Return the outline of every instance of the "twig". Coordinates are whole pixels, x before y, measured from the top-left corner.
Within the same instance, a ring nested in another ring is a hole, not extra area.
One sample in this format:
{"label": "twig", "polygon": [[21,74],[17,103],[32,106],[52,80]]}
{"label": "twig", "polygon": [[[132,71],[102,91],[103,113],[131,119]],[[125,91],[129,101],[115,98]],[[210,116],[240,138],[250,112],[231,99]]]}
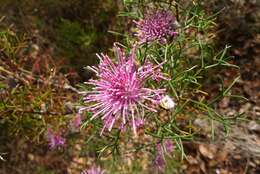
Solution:
{"label": "twig", "polygon": [[[21,81],[27,85],[29,84],[29,81],[26,80],[26,78],[20,77],[20,76],[24,76],[28,78],[29,75],[30,77],[30,78],[38,82],[42,83],[46,83],[46,81],[45,81],[39,77],[38,78],[33,76],[30,72],[21,68],[18,69],[21,71],[22,71],[22,74],[21,72],[19,77],[18,75],[5,69],[3,66],[0,66],[0,71],[1,71],[11,76],[19,81]],[[55,83],[50,83],[52,82],[48,81],[48,84],[58,88],[69,90],[74,92],[78,94],[82,94],[82,92],[77,89],[66,83],[64,85],[60,85]]]}
{"label": "twig", "polygon": [[[74,112],[62,113],[57,112],[43,111],[39,111],[27,110],[17,109],[19,110],[15,110],[15,112],[22,113],[34,114],[45,115],[56,115],[54,116],[59,115],[63,115],[63,116],[72,114]],[[4,113],[6,113],[9,111],[7,110],[5,110]],[[3,112],[0,114],[1,116],[3,113]]]}

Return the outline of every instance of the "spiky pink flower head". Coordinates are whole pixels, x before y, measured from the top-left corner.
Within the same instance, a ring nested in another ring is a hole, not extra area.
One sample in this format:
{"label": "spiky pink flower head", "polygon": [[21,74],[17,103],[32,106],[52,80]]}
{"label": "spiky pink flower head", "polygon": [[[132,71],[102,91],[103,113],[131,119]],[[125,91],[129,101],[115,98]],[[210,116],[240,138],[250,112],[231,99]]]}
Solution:
{"label": "spiky pink flower head", "polygon": [[81,174],[105,174],[105,171],[100,168],[101,167],[92,166],[90,169],[82,171]]}
{"label": "spiky pink flower head", "polygon": [[156,166],[159,170],[163,170],[166,162],[165,161],[165,155],[166,155],[170,156],[173,152],[174,148],[174,146],[171,140],[168,139],[166,140],[162,143],[158,143],[156,147],[157,152],[155,160],[155,164]]}
{"label": "spiky pink flower head", "polygon": [[171,11],[159,10],[157,11],[151,11],[145,15],[144,19],[142,19],[138,21],[133,21],[136,25],[138,30],[137,35],[138,36],[141,43],[150,42],[157,40],[162,44],[166,43],[168,37],[171,37],[176,36],[177,32],[175,31],[176,27],[176,21]]}
{"label": "spiky pink flower head", "polygon": [[166,89],[155,89],[147,88],[146,84],[148,80],[159,79],[164,77],[158,70],[162,65],[164,63],[154,66],[148,61],[142,66],[135,63],[136,50],[136,46],[134,46],[129,56],[125,55],[124,51],[115,44],[114,50],[117,60],[116,64],[112,62],[109,56],[103,54],[99,55],[100,63],[98,67],[90,67],[97,75],[98,79],[90,81],[86,83],[94,86],[94,90],[89,93],[84,99],[85,103],[95,103],[88,107],[84,107],[79,111],[87,110],[93,113],[92,120],[98,117],[102,118],[104,124],[101,135],[105,128],[110,131],[115,123],[121,123],[124,125],[130,122],[134,132],[136,136],[136,129],[138,120],[144,118],[144,109],[156,112],[154,105],[159,103],[165,90]]}
{"label": "spiky pink flower head", "polygon": [[61,137],[61,132],[55,132],[50,128],[48,128],[47,133],[47,138],[49,145],[50,149],[54,149],[58,147],[62,147],[65,146],[65,138]]}

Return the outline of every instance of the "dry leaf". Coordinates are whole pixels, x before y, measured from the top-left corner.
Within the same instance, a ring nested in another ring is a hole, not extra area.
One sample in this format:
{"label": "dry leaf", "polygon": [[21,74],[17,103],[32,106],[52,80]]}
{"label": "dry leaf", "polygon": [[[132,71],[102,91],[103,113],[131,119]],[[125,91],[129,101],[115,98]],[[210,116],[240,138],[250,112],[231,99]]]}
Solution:
{"label": "dry leaf", "polygon": [[212,145],[209,146],[207,145],[200,144],[199,146],[199,150],[201,154],[205,157],[210,158],[208,159],[213,159],[216,152],[216,147]]}

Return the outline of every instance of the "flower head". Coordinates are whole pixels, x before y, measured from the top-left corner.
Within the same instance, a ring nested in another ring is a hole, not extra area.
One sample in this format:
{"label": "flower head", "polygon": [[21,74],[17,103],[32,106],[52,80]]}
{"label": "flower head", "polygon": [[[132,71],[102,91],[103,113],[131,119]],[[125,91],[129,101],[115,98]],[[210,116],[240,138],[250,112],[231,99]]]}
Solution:
{"label": "flower head", "polygon": [[135,62],[136,49],[134,45],[130,55],[126,56],[124,52],[120,48],[115,45],[114,49],[118,62],[114,64],[109,57],[103,54],[99,55],[100,63],[98,67],[90,67],[97,75],[98,79],[94,80],[90,80],[87,84],[90,84],[94,86],[94,90],[84,98],[86,103],[95,103],[88,107],[84,107],[79,111],[86,110],[94,112],[92,119],[99,117],[101,117],[104,124],[102,132],[105,129],[111,130],[115,122],[120,122],[124,125],[129,122],[132,127],[135,134],[138,120],[143,118],[145,108],[156,113],[156,109],[151,104],[159,104],[161,98],[165,90],[163,89],[152,89],[145,87],[147,80],[150,80],[163,78],[163,75],[158,70],[162,64],[154,66],[148,61],[142,66],[137,65]]}
{"label": "flower head", "polygon": [[161,145],[161,143],[158,143],[156,147],[157,153],[155,160],[155,164],[156,166],[159,170],[163,170],[165,165],[165,155],[169,155],[173,152],[174,148],[174,146],[171,140],[167,139],[169,140],[164,141]]}
{"label": "flower head", "polygon": [[65,146],[65,140],[62,136],[61,138],[61,133],[59,132],[52,132],[54,131],[50,128],[48,128],[47,133],[47,138],[49,145],[50,148],[53,149],[57,148],[58,147]]}
{"label": "flower head", "polygon": [[94,166],[90,168],[90,169],[82,171],[81,174],[105,174],[105,171],[103,170],[99,167]]}
{"label": "flower head", "polygon": [[159,10],[155,12],[151,12],[147,14],[146,14],[145,18],[140,20],[141,21],[133,21],[136,23],[138,31],[137,35],[139,38],[141,43],[149,42],[157,40],[162,43],[166,42],[167,37],[171,37],[176,35],[178,33],[175,31],[176,25],[175,26],[176,21],[175,18],[171,12],[163,10]]}
{"label": "flower head", "polygon": [[70,123],[72,127],[77,128],[79,128],[81,124],[82,119],[81,121],[81,116],[78,112],[73,119],[72,119]]}

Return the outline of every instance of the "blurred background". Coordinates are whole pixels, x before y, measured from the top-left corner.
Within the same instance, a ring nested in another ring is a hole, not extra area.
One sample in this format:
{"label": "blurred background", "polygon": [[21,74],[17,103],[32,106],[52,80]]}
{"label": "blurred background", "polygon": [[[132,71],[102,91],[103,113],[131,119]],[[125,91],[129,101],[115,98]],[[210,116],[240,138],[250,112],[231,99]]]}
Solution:
{"label": "blurred background", "polygon": [[0,14],[3,19],[0,24],[10,28],[19,34],[24,34],[27,40],[28,39],[32,49],[36,49],[41,53],[47,51],[55,57],[55,59],[61,59],[67,61],[64,64],[66,68],[72,68],[78,72],[82,80],[89,77],[84,73],[83,66],[90,65],[97,63],[95,54],[100,52],[107,51],[116,40],[121,39],[107,31],[115,31],[123,32],[123,19],[117,16],[119,10],[122,6],[121,1],[110,0],[106,1],[98,0],[40,0],[26,0],[22,1],[16,0],[0,0]]}

